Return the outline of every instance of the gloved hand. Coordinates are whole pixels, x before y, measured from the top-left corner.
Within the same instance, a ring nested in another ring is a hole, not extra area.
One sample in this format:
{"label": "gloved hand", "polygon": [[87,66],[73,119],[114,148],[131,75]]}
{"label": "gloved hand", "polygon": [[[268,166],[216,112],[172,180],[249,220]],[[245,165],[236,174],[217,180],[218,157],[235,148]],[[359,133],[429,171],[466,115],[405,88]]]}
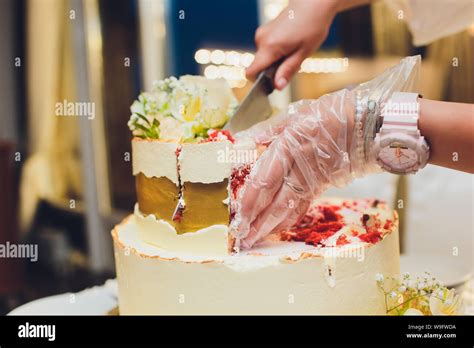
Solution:
{"label": "gloved hand", "polygon": [[351,90],[343,90],[323,96],[317,100],[303,100],[290,105],[287,112],[255,126],[249,130],[237,134],[237,139],[245,139],[252,138],[256,143],[269,145],[254,166],[246,182],[238,195],[239,207],[231,230],[237,241],[237,247],[246,249],[272,232],[278,232],[289,228],[306,212],[311,201],[320,195],[330,186],[344,186],[354,179],[380,170],[369,148],[376,132],[376,116],[380,113],[383,102],[388,99],[393,92],[410,89],[416,76],[417,67],[420,60],[419,56],[404,58],[400,64],[390,69],[372,81],[362,84]]}

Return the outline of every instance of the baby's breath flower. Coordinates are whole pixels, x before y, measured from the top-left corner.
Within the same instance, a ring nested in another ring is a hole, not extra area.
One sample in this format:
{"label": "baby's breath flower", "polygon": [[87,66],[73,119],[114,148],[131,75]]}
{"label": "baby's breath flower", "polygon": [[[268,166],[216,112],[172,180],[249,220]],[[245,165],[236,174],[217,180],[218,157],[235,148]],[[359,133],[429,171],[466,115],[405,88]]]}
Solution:
{"label": "baby's breath flower", "polygon": [[[394,278],[388,277],[384,278],[382,274],[376,274],[376,280],[384,293],[387,313],[396,315],[411,314],[453,315],[457,314],[462,301],[461,297],[455,293],[455,290],[447,288],[439,284],[439,282],[427,272],[421,277],[417,277],[413,280],[408,273],[404,273],[402,277]],[[395,282],[394,290],[386,291],[383,285],[383,279],[392,280]]]}

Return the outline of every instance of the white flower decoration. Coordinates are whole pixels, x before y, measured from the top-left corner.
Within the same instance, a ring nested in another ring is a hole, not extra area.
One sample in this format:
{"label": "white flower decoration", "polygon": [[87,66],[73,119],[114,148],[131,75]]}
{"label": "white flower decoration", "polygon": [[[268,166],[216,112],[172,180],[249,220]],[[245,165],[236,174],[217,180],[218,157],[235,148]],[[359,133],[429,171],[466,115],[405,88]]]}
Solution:
{"label": "white flower decoration", "polygon": [[160,124],[160,137],[161,139],[170,140],[175,140],[179,141],[183,139],[185,134],[184,129],[185,128],[181,127],[181,123],[172,117],[164,117]]}
{"label": "white flower decoration", "polygon": [[438,294],[432,294],[429,300],[429,304],[432,315],[453,315],[457,314],[460,308],[461,304],[461,300],[460,296],[455,294],[455,290],[453,289],[449,290],[447,289],[444,291],[442,291],[442,296],[438,296]]}
{"label": "white flower decoration", "polygon": [[423,315],[423,313],[417,309],[413,308],[408,308],[410,309],[407,309],[403,315],[411,316],[422,315]]}
{"label": "white flower decoration", "polygon": [[138,99],[131,106],[132,115],[128,124],[134,135],[146,138],[157,138],[175,141],[189,141],[198,140],[207,137],[207,130],[221,128],[226,123],[237,107],[237,101],[230,87],[224,79],[207,79],[201,76],[184,75],[179,79],[172,77],[154,83],[152,91],[141,93]]}

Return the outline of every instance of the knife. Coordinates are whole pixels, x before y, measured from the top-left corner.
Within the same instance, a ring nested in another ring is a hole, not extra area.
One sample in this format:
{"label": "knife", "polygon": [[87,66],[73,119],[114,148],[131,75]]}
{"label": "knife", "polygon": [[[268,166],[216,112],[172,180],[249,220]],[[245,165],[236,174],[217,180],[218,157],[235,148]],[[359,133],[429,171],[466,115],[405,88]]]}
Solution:
{"label": "knife", "polygon": [[236,111],[224,127],[225,130],[229,130],[233,134],[249,128],[257,123],[265,120],[271,116],[272,112],[272,108],[268,99],[268,95],[273,92],[275,86],[273,82],[277,68],[281,64],[282,60],[279,60],[268,68],[261,72],[258,76],[253,86]]}

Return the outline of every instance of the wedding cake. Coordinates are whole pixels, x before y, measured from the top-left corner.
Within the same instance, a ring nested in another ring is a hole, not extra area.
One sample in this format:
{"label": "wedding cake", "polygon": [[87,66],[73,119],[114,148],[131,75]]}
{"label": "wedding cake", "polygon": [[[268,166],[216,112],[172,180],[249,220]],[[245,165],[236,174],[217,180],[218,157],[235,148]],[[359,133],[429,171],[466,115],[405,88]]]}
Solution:
{"label": "wedding cake", "polygon": [[239,250],[239,242],[230,226],[238,213],[238,195],[257,158],[264,150],[251,142],[235,141],[233,135],[221,129],[235,109],[237,103],[225,80],[210,80],[195,76],[184,76],[179,79],[171,78],[156,83],[152,92],[142,93],[132,107],[132,116],[129,124],[134,136],[132,143],[133,172],[136,181],[137,199],[134,212],[112,231],[119,291],[119,314],[385,314],[387,310],[384,295],[375,279],[378,274],[399,275],[398,216],[384,202],[373,200],[321,199],[313,202],[306,214],[292,229],[268,236],[249,250]]}

